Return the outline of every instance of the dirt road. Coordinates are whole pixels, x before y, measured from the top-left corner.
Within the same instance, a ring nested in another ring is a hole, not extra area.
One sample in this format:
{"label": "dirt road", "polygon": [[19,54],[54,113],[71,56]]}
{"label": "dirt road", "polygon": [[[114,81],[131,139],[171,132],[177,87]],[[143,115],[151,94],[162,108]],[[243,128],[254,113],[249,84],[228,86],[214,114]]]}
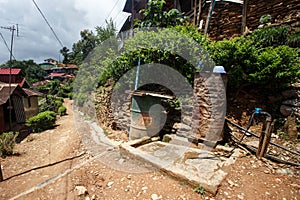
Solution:
{"label": "dirt road", "polygon": [[68,115],[58,119],[57,125],[54,129],[45,131],[41,133],[32,134],[20,143],[16,145],[14,156],[3,158],[1,160],[4,178],[4,181],[0,183],[0,199],[212,199],[300,199],[300,187],[299,170],[268,162],[257,161],[253,156],[249,155],[239,159],[234,166],[227,169],[228,175],[226,179],[219,189],[218,194],[214,196],[208,194],[202,195],[195,193],[192,187],[181,181],[172,179],[158,171],[151,171],[147,173],[140,174],[128,173],[117,171],[102,163],[97,159],[86,153],[86,148],[82,145],[80,137],[76,129],[72,107],[72,101],[64,100]]}

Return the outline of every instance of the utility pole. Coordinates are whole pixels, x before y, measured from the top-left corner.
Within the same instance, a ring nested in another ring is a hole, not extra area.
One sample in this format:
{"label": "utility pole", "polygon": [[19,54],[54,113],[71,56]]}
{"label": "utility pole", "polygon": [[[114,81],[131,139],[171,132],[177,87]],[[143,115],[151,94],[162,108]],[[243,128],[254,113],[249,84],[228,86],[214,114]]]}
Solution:
{"label": "utility pole", "polygon": [[[18,27],[18,23],[17,26],[17,30],[14,25],[10,27],[5,27],[1,26],[2,29],[6,29],[11,31],[12,32],[11,39],[10,56],[10,65],[9,82],[9,99],[8,97],[9,103],[9,108],[8,106],[9,112],[9,130],[11,130],[12,126],[12,111],[11,94],[11,82],[12,66],[13,48],[14,32],[16,29],[17,33],[17,37],[19,32]],[[0,182],[4,181],[3,180],[3,175],[1,165],[1,161],[0,164]]]}
{"label": "utility pole", "polygon": [[17,24],[17,29],[15,27],[15,25],[14,25],[10,27],[5,27],[1,26],[2,29],[6,29],[11,31],[12,32],[11,39],[10,56],[10,60],[9,58],[10,64],[9,81],[9,99],[8,97],[9,103],[9,108],[8,106],[9,112],[9,130],[13,129],[12,128],[12,104],[10,96],[11,96],[11,82],[12,66],[12,60],[13,52],[12,54],[13,49],[14,33],[14,31],[17,30],[17,34],[18,34],[18,26]]}

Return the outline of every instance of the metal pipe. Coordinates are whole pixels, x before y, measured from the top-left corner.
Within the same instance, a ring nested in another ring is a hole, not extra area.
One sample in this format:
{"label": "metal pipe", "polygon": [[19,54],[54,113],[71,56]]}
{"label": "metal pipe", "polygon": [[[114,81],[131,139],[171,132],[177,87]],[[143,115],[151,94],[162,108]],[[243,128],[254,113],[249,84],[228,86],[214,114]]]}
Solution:
{"label": "metal pipe", "polygon": [[[279,158],[275,156],[268,154],[266,154],[266,158],[270,159],[274,161],[279,162],[286,164],[297,166],[300,166],[300,163],[296,163],[291,161],[286,161]],[[253,152],[256,153],[256,148],[253,147],[239,141],[235,143],[238,143],[238,146],[240,146],[244,147]],[[239,140],[238,138],[231,133],[230,134],[231,136],[238,140]]]}
{"label": "metal pipe", "polygon": [[136,73],[135,87],[135,90],[139,89],[138,88],[138,84],[140,69],[140,56],[138,59],[138,65]]}
{"label": "metal pipe", "polygon": [[[242,127],[230,121],[229,119],[225,118],[225,121],[234,126],[238,128],[244,132],[245,134],[245,132],[250,134],[257,138],[258,138],[260,137],[256,134],[250,131],[249,131]],[[285,150],[289,152],[297,155],[300,156],[300,153],[297,152],[289,149],[288,148],[275,143],[271,141],[270,140],[270,144],[271,144],[277,147]]]}

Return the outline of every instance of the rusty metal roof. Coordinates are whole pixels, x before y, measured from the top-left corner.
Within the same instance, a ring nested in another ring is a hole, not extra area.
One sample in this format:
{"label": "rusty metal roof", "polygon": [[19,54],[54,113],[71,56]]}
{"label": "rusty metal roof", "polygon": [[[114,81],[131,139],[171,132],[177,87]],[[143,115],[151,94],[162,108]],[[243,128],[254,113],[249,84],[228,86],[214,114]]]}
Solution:
{"label": "rusty metal roof", "polygon": [[26,88],[22,88],[23,90],[27,95],[27,96],[31,97],[29,96],[35,96],[42,97],[45,95],[42,93],[38,92],[31,89]]}
{"label": "rusty metal roof", "polygon": [[[1,83],[0,86],[0,105],[5,104],[9,98],[9,97],[14,91],[18,86],[19,88],[18,84],[11,84],[11,89],[9,89],[9,84]],[[10,90],[10,95],[9,93]]]}

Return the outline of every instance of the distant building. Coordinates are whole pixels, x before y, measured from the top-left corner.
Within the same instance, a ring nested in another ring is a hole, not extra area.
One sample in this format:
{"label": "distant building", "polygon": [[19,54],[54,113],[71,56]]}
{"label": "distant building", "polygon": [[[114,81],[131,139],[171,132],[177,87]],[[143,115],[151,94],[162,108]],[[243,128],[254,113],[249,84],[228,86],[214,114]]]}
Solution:
{"label": "distant building", "polygon": [[54,59],[50,58],[44,60],[45,63],[49,63],[55,65],[59,64],[58,63],[58,61]]}
{"label": "distant building", "polygon": [[60,73],[56,73],[55,72],[48,74],[48,76],[46,78],[46,79],[51,80],[57,79],[61,81],[71,79],[76,77],[72,74]]}
{"label": "distant building", "polygon": [[[18,84],[20,87],[25,88],[29,88],[29,84],[26,82],[25,75],[22,71],[21,69],[17,68],[12,68],[10,71],[10,68],[1,68],[0,71],[0,81],[5,83],[9,83],[9,82],[14,84]],[[9,81],[9,80],[11,76],[11,81]]]}
{"label": "distant building", "polygon": [[22,88],[17,84],[9,84],[0,82],[0,133],[8,131],[12,131],[9,129],[10,117],[10,109],[11,111],[11,127],[14,131],[18,126],[23,125],[27,119],[39,113],[38,102],[38,97],[43,96],[43,94],[39,93],[27,88]]}
{"label": "distant building", "polygon": [[28,95],[23,97],[23,101],[25,113],[25,118],[28,119],[33,116],[37,115],[39,113],[38,98],[38,97],[42,97],[45,95],[41,93],[27,88],[23,88],[23,91]]}
{"label": "distant building", "polygon": [[50,69],[56,67],[56,65],[51,63],[45,62],[43,63],[41,63],[39,64],[40,68],[41,68],[45,70]]}
{"label": "distant building", "polygon": [[75,64],[68,64],[60,63],[57,61],[53,59],[49,58],[44,60],[45,62],[39,64],[40,67],[45,71],[46,71],[47,75],[44,79],[51,80],[55,79],[64,80],[76,77],[75,76],[77,70],[78,72],[78,66]]}

